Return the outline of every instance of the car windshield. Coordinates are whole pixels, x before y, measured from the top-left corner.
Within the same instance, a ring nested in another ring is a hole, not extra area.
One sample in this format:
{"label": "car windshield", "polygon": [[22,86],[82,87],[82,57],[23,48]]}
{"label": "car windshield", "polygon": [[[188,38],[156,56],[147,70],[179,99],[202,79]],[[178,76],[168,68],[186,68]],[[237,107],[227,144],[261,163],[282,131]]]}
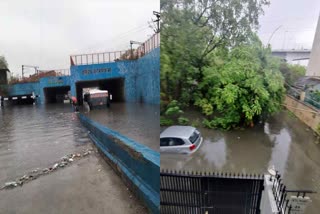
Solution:
{"label": "car windshield", "polygon": [[193,144],[196,142],[200,135],[199,131],[195,130],[191,136],[189,137],[189,141]]}

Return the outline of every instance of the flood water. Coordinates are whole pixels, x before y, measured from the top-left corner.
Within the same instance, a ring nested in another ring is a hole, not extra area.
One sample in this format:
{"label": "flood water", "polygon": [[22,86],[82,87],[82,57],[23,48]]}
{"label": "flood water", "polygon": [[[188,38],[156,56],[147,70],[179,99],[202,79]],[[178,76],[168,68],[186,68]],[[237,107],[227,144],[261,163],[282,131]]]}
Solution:
{"label": "flood water", "polygon": [[[251,173],[266,173],[269,166],[274,165],[276,169],[280,172],[288,189],[300,189],[317,191],[319,193],[311,195],[313,202],[306,213],[314,214],[319,213],[320,207],[320,144],[316,144],[317,140],[310,129],[296,118],[284,111],[269,119],[266,123],[262,123],[250,129],[229,131],[221,131],[198,128],[204,138],[202,145],[196,152],[190,155],[179,155],[165,154],[161,153],[161,169],[170,169],[196,171],[217,171],[228,172]],[[194,112],[190,112],[191,118],[196,118],[198,115]]]}
{"label": "flood water", "polygon": [[123,135],[156,151],[159,151],[159,135],[160,129],[159,122],[160,118],[159,109],[159,105],[154,105],[138,103],[112,103],[110,108],[105,108],[95,109],[91,111],[83,113],[88,117],[93,120]]}
{"label": "flood water", "polygon": [[31,105],[15,106],[6,106],[0,109],[0,184],[1,184],[22,175],[27,172],[39,168],[43,168],[49,166],[62,157],[68,154],[83,150],[89,146],[91,141],[88,137],[86,129],[83,128],[77,116],[73,111],[71,105],[64,104],[36,106]]}

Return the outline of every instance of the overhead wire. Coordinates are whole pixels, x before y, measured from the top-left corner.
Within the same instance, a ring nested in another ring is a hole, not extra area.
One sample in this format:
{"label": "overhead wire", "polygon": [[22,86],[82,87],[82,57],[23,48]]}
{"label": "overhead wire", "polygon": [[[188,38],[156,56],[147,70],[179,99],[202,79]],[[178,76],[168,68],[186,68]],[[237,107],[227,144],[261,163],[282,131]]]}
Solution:
{"label": "overhead wire", "polygon": [[123,43],[127,40],[123,39],[130,36],[132,36],[132,34],[134,34],[147,30],[149,27],[149,25],[145,25],[147,24],[140,26],[127,31],[120,34],[118,34],[106,40],[102,41],[99,42],[93,45],[88,46],[84,48],[78,50],[77,52],[83,51],[87,51],[90,49],[94,49],[98,46],[104,45],[106,43],[112,41],[113,43],[116,41],[118,42],[115,44]]}

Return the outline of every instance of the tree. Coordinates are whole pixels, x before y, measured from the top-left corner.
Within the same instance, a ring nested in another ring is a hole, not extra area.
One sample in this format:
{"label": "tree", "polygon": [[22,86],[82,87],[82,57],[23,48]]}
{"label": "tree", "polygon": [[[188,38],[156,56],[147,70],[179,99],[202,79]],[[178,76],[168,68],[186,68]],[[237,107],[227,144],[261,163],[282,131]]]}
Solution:
{"label": "tree", "polygon": [[161,4],[162,19],[161,28],[161,90],[167,99],[172,99],[181,100],[184,105],[188,105],[192,99],[191,96],[198,83],[202,81],[203,77],[203,68],[210,63],[208,56],[216,49],[223,47],[228,48],[234,47],[246,41],[248,36],[251,35],[252,31],[258,27],[258,16],[263,13],[262,7],[270,3],[266,0],[169,0],[163,0]]}
{"label": "tree", "polygon": [[8,64],[4,56],[0,56],[0,69],[7,69],[8,68]]}
{"label": "tree", "polygon": [[232,49],[228,54],[223,57],[214,55],[212,57],[212,64],[204,68],[204,81],[198,85],[200,90],[207,93],[199,93],[195,105],[199,106],[208,119],[204,121],[205,125],[211,128],[216,127],[220,127],[227,129],[242,125],[246,125],[253,126],[254,122],[262,117],[266,117],[280,109],[285,90],[283,77],[279,70],[280,61],[271,56],[271,50],[264,47],[257,37],[253,37],[249,42]]}
{"label": "tree", "polygon": [[305,76],[306,72],[306,68],[304,66],[298,65],[292,65],[285,62],[283,62],[282,64],[281,62],[280,70],[285,79],[286,83],[289,85],[294,85],[297,80],[302,77]]}

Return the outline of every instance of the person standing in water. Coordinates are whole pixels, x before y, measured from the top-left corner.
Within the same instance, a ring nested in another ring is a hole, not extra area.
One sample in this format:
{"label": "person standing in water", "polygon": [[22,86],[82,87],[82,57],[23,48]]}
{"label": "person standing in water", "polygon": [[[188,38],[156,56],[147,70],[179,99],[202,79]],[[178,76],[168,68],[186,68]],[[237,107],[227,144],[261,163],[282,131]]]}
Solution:
{"label": "person standing in water", "polygon": [[78,112],[79,111],[78,107],[78,103],[76,97],[72,96],[72,104],[75,112]]}

